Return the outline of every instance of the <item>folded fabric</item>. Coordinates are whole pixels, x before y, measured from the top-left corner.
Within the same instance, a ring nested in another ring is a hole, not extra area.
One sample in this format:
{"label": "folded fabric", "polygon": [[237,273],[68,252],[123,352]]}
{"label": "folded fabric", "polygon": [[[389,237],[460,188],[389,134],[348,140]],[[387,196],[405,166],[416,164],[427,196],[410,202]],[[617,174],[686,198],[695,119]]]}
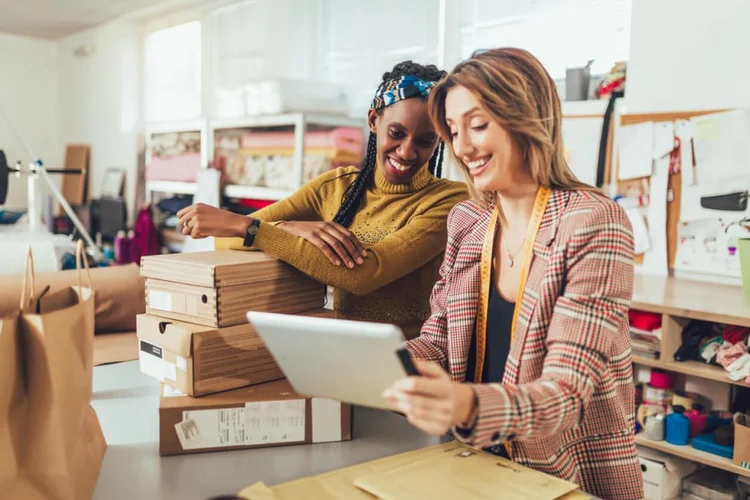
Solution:
{"label": "folded fabric", "polygon": [[699,351],[699,347],[703,339],[711,335],[713,323],[700,320],[691,320],[685,327],[682,332],[682,344],[674,354],[674,359],[677,361],[700,360]]}
{"label": "folded fabric", "polygon": [[662,315],[654,313],[636,310],[629,310],[629,322],[631,326],[641,330],[652,331],[661,328],[662,324]]}
{"label": "folded fabric", "polygon": [[723,338],[720,336],[710,338],[706,339],[702,342],[699,353],[701,358],[707,363],[711,362],[717,354],[723,342]]}
{"label": "folded fabric", "polygon": [[743,343],[733,344],[724,341],[716,356],[716,362],[723,367],[728,370],[730,365],[747,352],[747,348]]}
{"label": "folded fabric", "polygon": [[729,378],[734,381],[738,381],[744,379],[750,375],[750,354],[745,353],[734,361],[733,363],[726,367],[726,369],[729,373]]}
{"label": "folded fabric", "polygon": [[732,344],[743,343],[747,340],[750,335],[750,328],[732,325],[727,325],[723,331],[723,337],[727,342],[731,342]]}

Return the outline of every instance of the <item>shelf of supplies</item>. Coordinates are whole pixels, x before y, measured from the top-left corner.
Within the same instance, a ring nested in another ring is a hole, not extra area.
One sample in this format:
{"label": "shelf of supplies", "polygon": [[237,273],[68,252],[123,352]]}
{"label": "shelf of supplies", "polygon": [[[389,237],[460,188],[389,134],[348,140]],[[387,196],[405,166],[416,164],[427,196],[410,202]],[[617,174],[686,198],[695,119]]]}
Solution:
{"label": "shelf of supplies", "polygon": [[664,441],[653,441],[646,438],[639,433],[635,438],[636,444],[706,465],[717,468],[746,477],[750,477],[750,470],[737,466],[729,459],[696,449],[689,445],[683,446],[673,445]]}
{"label": "shelf of supplies", "polygon": [[702,320],[719,323],[750,327],[750,301],[745,299],[741,288],[734,286],[672,278],[636,275],[635,286],[631,309],[660,313],[682,318]]}
{"label": "shelf of supplies", "polygon": [[179,194],[195,194],[196,190],[196,184],[193,182],[165,181],[146,181],[146,191],[151,192],[157,192]]}
{"label": "shelf of supplies", "polygon": [[263,187],[236,185],[227,185],[224,189],[224,194],[229,197],[236,198],[241,198],[262,200],[277,201],[288,197],[295,192],[292,190],[278,189]]}
{"label": "shelf of supplies", "polygon": [[744,387],[750,387],[749,385],[744,383],[744,380],[734,381],[729,378],[727,372],[721,368],[696,361],[687,361],[683,362],[671,361],[663,361],[655,359],[643,358],[636,356],[632,356],[633,362],[638,365],[661,369],[677,373],[739,386]]}
{"label": "shelf of supplies", "polygon": [[285,113],[281,114],[265,115],[210,120],[209,124],[211,129],[215,130],[220,129],[233,129],[242,128],[265,127],[295,126],[303,121],[308,124],[319,125],[325,125],[333,127],[356,127],[360,128],[364,126],[364,121],[343,116],[314,113]]}

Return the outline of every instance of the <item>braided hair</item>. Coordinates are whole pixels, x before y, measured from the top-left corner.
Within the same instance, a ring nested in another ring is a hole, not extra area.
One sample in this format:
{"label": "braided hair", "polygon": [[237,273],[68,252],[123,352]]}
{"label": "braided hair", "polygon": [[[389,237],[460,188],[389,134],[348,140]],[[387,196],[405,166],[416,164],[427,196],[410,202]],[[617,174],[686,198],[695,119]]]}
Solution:
{"label": "braided hair", "polygon": [[[377,139],[374,133],[370,132],[367,143],[366,152],[362,166],[355,180],[346,190],[343,196],[342,203],[333,221],[345,227],[350,226],[358,210],[363,195],[374,175],[377,161]],[[383,74],[378,90],[387,82],[405,76],[413,76],[429,82],[436,82],[443,78],[447,73],[439,69],[434,65],[423,65],[409,61],[400,62],[390,71]],[[430,173],[437,177],[441,177],[444,145],[441,140],[429,161],[428,168]],[[376,111],[382,114],[382,108]]]}

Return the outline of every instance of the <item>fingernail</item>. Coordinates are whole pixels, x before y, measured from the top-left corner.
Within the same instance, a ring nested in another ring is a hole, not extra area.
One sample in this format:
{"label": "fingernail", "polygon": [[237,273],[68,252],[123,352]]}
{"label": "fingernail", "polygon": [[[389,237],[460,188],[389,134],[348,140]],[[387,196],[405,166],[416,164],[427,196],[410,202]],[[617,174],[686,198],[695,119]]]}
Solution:
{"label": "fingernail", "polygon": [[362,252],[361,252],[363,257],[367,257],[367,252],[366,250],[362,250]]}
{"label": "fingernail", "polygon": [[349,268],[353,268],[354,267],[354,263],[350,261],[347,264]]}
{"label": "fingernail", "polygon": [[359,263],[360,265],[363,264],[363,259],[361,258],[357,258],[358,265]]}
{"label": "fingernail", "polygon": [[338,260],[336,260],[335,263],[338,267],[339,266],[341,265],[341,262]]}

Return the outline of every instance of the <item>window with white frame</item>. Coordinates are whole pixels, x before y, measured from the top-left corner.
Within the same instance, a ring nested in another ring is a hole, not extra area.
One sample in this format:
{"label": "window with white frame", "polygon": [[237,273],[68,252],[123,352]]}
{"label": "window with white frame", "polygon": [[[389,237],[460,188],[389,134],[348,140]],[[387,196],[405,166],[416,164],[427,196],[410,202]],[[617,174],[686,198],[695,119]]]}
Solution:
{"label": "window with white frame", "polygon": [[363,116],[369,106],[372,96],[384,73],[391,70],[396,63],[409,59],[421,64],[436,64],[439,32],[439,0],[380,0],[376,2],[359,0],[323,0],[321,16],[321,74],[324,79],[350,86],[349,99],[351,111],[354,116]]}
{"label": "window with white frame", "polygon": [[145,79],[145,118],[148,123],[184,120],[198,118],[202,115],[201,102],[202,82],[201,73],[202,47],[201,24],[200,20],[187,23],[155,31],[147,35],[145,41],[144,71]]}
{"label": "window with white frame", "polygon": [[460,37],[461,58],[469,57],[474,50],[513,46],[528,50],[540,60],[554,79],[564,79],[566,68],[585,66],[589,60],[593,60],[591,74],[603,74],[608,72],[614,63],[628,59],[629,51],[632,0],[461,0]]}

